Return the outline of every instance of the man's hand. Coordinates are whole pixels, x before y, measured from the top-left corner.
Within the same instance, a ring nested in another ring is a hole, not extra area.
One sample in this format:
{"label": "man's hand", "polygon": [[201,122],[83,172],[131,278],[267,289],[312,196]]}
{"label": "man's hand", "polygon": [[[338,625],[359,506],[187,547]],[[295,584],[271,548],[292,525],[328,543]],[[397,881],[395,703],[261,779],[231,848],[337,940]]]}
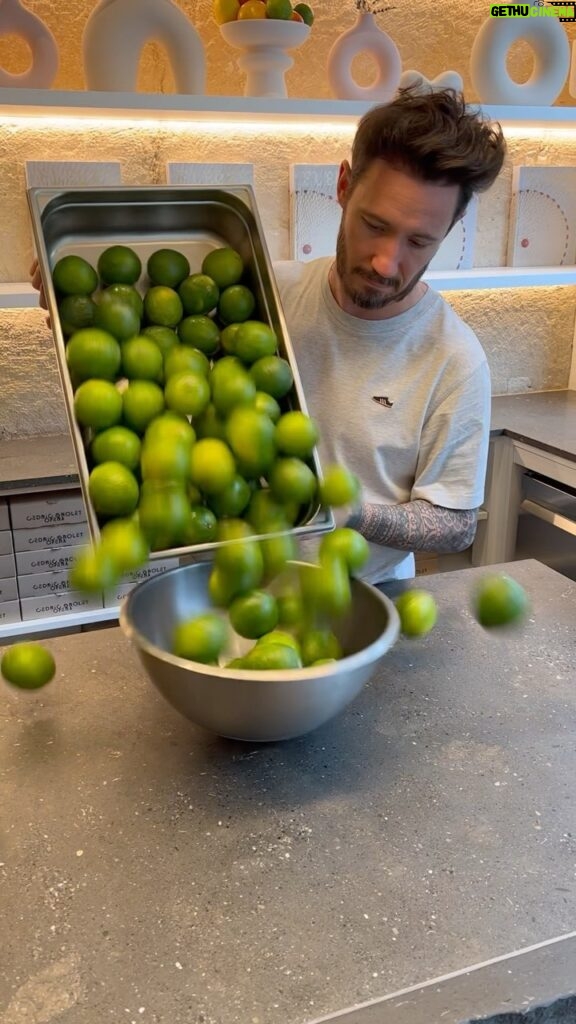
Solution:
{"label": "man's hand", "polygon": [[[47,305],[46,298],[43,286],[41,274],[37,258],[35,258],[29,270],[30,280],[31,286],[39,292],[39,305],[41,308],[48,309]],[[51,323],[49,318],[46,318],[47,327],[51,328]]]}

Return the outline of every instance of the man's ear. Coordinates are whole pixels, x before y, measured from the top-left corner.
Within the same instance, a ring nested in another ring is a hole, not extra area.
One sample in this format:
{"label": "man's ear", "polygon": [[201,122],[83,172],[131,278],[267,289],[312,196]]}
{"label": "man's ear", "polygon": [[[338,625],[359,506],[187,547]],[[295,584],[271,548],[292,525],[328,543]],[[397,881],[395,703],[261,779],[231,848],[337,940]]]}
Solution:
{"label": "man's ear", "polygon": [[341,207],[343,207],[348,197],[351,177],[351,168],[349,162],[346,160],[340,164],[337,181],[337,199]]}

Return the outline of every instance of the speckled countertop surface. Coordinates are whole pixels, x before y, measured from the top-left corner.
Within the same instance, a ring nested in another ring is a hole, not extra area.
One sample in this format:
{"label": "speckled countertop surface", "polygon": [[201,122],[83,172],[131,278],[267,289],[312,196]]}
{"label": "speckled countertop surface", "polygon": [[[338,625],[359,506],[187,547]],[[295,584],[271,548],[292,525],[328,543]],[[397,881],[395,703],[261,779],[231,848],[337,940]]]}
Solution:
{"label": "speckled countertop surface", "polygon": [[492,433],[505,433],[510,436],[542,449],[576,460],[576,391],[564,390],[495,397],[492,401]]}
{"label": "speckled countertop surface", "polygon": [[51,686],[36,694],[20,694],[4,686],[0,708],[0,904],[2,908],[0,1015],[1,1023],[132,1024],[302,1024],[317,1017],[563,933],[574,928],[576,840],[576,633],[576,584],[532,560],[507,567],[533,597],[533,615],[528,623],[504,637],[484,633],[467,612],[471,586],[483,569],[427,576],[442,613],[435,631],[420,641],[399,640],[372,682],[338,720],[300,740],[261,746],[222,740],[199,731],[171,708],[148,683],[132,649],[116,627],[49,640],[60,672]]}
{"label": "speckled countertop surface", "polygon": [[[557,391],[495,397],[492,403],[492,435],[505,433],[544,449],[576,460],[576,391]],[[78,485],[78,474],[72,441],[70,435],[56,435],[43,438],[25,438],[17,440],[0,441],[0,497],[4,493],[17,493],[27,488]]]}

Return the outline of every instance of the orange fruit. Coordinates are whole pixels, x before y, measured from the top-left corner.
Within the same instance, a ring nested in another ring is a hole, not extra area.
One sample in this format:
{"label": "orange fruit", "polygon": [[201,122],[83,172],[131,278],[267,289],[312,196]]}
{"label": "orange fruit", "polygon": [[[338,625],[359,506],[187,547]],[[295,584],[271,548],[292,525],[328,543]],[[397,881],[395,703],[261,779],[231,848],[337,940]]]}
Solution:
{"label": "orange fruit", "polygon": [[246,0],[246,2],[242,5],[238,14],[238,20],[262,19],[266,18],[266,4],[261,0]]}
{"label": "orange fruit", "polygon": [[95,291],[98,285],[98,276],[91,264],[82,257],[71,254],[60,258],[56,263],[52,271],[52,280],[56,291],[63,295],[82,295],[89,296]]}
{"label": "orange fruit", "polygon": [[139,487],[136,478],[127,467],[120,463],[110,461],[98,464],[90,473],[88,481],[88,490],[94,509],[98,516],[109,517],[128,516],[132,514],[138,505],[139,493]]}
{"label": "orange fruit", "polygon": [[76,381],[83,381],[92,378],[99,378],[112,381],[116,379],[121,364],[121,349],[116,339],[109,333],[96,327],[89,327],[76,331],[70,338],[66,347],[66,361],[70,371]]}
{"label": "orange fruit", "polygon": [[77,389],[74,396],[74,408],[76,419],[80,425],[98,430],[104,429],[118,423],[122,417],[123,400],[120,393],[111,382],[98,379],[91,379],[82,383]]}
{"label": "orange fruit", "polygon": [[204,257],[201,267],[202,273],[213,279],[218,288],[222,289],[240,282],[244,269],[243,260],[239,253],[231,247],[220,247],[213,250]]}
{"label": "orange fruit", "polygon": [[213,17],[217,24],[220,25],[236,20],[240,6],[240,0],[213,0]]}
{"label": "orange fruit", "polygon": [[176,289],[190,273],[190,265],[186,255],[172,248],[162,248],[152,253],[147,261],[147,273],[152,285],[160,285]]}
{"label": "orange fruit", "polygon": [[0,663],[0,671],[4,679],[14,686],[23,689],[39,689],[51,681],[55,674],[56,668],[53,656],[45,647],[38,643],[28,642],[14,643],[4,654]]}
{"label": "orange fruit", "polygon": [[140,258],[132,248],[124,245],[117,244],[106,248],[100,255],[97,262],[98,273],[102,281],[107,284],[121,283],[128,284],[134,284],[140,276],[142,267]]}

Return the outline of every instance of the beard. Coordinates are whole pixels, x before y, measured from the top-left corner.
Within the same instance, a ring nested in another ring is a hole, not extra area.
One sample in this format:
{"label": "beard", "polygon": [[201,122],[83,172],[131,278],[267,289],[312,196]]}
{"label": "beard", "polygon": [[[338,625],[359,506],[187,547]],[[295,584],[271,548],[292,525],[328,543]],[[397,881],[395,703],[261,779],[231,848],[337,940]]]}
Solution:
{"label": "beard", "polygon": [[[348,267],[347,251],[344,233],[343,222],[341,222],[337,238],[336,253],[336,270],[341,284],[348,297],[354,305],[361,309],[370,310],[378,310],[401,301],[410,294],[428,267],[428,263],[402,288],[402,280],[397,277],[384,278],[361,267]],[[361,278],[365,283],[365,287],[358,287],[353,282],[353,278]],[[382,293],[382,287],[393,289],[391,293],[387,295]]]}

